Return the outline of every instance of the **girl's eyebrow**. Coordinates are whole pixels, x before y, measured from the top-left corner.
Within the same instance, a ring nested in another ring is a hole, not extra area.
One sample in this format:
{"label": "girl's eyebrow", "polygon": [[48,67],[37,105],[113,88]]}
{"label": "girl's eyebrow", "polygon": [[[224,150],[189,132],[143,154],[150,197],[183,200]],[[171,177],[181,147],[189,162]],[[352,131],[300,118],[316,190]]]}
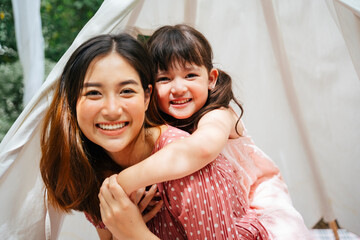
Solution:
{"label": "girl's eyebrow", "polygon": [[[200,69],[201,68],[195,65],[188,64],[184,66],[183,65],[183,69],[185,69],[187,71],[195,71]],[[157,73],[157,75],[168,74],[169,72],[170,71],[159,70]]]}
{"label": "girl's eyebrow", "polygon": [[156,73],[160,75],[161,74],[167,74],[169,72],[167,71],[160,70]]}
{"label": "girl's eyebrow", "polygon": [[[126,80],[119,83],[117,84],[120,86],[128,85],[129,84],[138,85],[140,84],[136,81],[132,79],[128,79],[130,80]],[[102,87],[103,84],[99,82],[86,82],[85,84],[84,82],[84,87]]]}
{"label": "girl's eyebrow", "polygon": [[190,64],[191,65],[186,65],[183,67],[187,70],[197,70],[201,68],[199,66]]}

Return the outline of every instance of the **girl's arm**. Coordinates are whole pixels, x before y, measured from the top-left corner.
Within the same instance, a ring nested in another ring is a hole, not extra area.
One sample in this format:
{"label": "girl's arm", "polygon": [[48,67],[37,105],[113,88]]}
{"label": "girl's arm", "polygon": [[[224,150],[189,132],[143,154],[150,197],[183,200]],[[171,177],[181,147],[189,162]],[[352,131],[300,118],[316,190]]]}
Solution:
{"label": "girl's arm", "polygon": [[200,169],[208,164],[216,158],[227,142],[229,136],[233,134],[237,118],[236,114],[230,109],[223,108],[214,110],[206,114],[200,119],[197,130],[190,136],[175,141],[167,145],[162,149],[146,159],[124,170],[118,174],[117,181],[128,195],[138,188],[165,181],[181,178],[190,174]]}
{"label": "girl's arm", "polygon": [[[145,223],[144,218],[141,214],[141,212],[136,204],[129,198],[118,184],[115,175],[113,175],[105,180],[100,190],[99,196],[101,217],[104,223],[107,227],[107,229],[98,229],[98,233],[101,239],[128,239],[151,240],[156,240],[160,239],[148,229]],[[154,207],[158,209],[149,214],[153,216],[161,209],[158,207]]]}

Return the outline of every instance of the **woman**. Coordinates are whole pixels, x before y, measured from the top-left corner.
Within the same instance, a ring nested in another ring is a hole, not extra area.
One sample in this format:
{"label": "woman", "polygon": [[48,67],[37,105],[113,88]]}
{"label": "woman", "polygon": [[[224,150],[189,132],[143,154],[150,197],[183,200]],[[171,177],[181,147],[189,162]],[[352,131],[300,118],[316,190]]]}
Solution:
{"label": "woman", "polygon": [[[96,226],[101,240],[119,236],[112,227],[115,222],[109,222],[106,217],[107,209],[102,206],[101,213],[107,230],[101,220],[98,196],[100,185],[105,178],[139,162],[178,138],[187,137],[187,133],[165,125],[155,126],[148,121],[145,113],[149,105],[154,76],[147,52],[137,41],[128,35],[123,34],[116,36],[103,35],[93,38],[81,45],[72,55],[65,67],[53,100],[45,119],[42,135],[42,156],[40,166],[42,176],[46,186],[48,198],[51,204],[64,211],[76,210],[85,212]],[[172,239],[190,238],[257,239],[267,239],[267,232],[249,207],[243,196],[241,186],[235,176],[234,168],[220,155],[215,161],[192,175],[181,179],[158,184],[159,189],[164,205],[154,218],[148,222],[148,231],[137,210],[130,216],[140,227],[134,228],[141,237]],[[161,206],[161,200],[148,214],[152,217]],[[156,110],[150,112],[156,115]]]}
{"label": "woman", "polygon": [[[159,133],[159,128],[150,128],[150,124],[145,119],[145,111],[148,105],[152,88],[153,74],[148,55],[142,46],[129,35],[124,34],[117,36],[101,35],[86,42],[75,51],[67,63],[62,74],[50,108],[45,117],[41,143],[42,153],[40,165],[41,172],[46,188],[49,201],[52,205],[66,212],[73,210],[84,211],[96,223],[100,223],[99,201],[98,196],[100,185],[107,176],[118,172],[122,169],[139,161],[151,153],[153,142]],[[146,216],[151,216],[160,206],[161,202]],[[121,138],[115,138],[121,134]]]}

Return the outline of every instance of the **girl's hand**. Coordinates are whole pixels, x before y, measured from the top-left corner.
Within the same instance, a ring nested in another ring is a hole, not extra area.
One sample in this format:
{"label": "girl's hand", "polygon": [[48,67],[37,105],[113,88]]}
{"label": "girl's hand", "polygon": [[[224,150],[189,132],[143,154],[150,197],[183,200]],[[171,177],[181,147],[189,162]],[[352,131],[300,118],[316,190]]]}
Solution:
{"label": "girl's hand", "polygon": [[144,187],[134,192],[130,195],[130,198],[134,204],[138,205],[139,210],[142,214],[144,221],[147,222],[152,219],[161,208],[162,204],[162,200],[159,201],[155,199],[159,199],[160,195],[157,191],[157,185],[155,184],[151,186],[151,187],[147,192]]}
{"label": "girl's hand", "polygon": [[115,174],[105,180],[100,190],[99,196],[100,202],[100,211],[103,222],[113,235],[115,237],[119,239],[143,239],[147,238],[152,239],[158,239],[148,229],[144,221],[152,218],[160,209],[162,202],[159,202],[160,207],[156,205],[151,211],[147,214],[143,218],[139,209],[141,207],[145,209],[147,205],[145,201],[149,201],[147,195],[141,201],[139,197],[133,199],[139,202],[139,208],[132,201],[125,193],[121,187],[117,182]]}

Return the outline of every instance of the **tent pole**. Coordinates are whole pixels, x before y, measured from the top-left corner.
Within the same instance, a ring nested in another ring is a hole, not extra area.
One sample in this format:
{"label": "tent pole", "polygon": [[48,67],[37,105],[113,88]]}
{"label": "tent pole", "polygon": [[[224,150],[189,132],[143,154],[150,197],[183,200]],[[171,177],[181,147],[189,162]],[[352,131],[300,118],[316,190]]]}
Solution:
{"label": "tent pole", "polygon": [[198,2],[197,0],[185,0],[184,5],[184,22],[189,25],[193,27],[195,27],[196,21],[197,12]]}
{"label": "tent pole", "polygon": [[339,240],[340,239],[338,233],[338,229],[337,225],[336,220],[333,220],[329,222],[329,225],[333,232],[335,239],[335,240]]}

